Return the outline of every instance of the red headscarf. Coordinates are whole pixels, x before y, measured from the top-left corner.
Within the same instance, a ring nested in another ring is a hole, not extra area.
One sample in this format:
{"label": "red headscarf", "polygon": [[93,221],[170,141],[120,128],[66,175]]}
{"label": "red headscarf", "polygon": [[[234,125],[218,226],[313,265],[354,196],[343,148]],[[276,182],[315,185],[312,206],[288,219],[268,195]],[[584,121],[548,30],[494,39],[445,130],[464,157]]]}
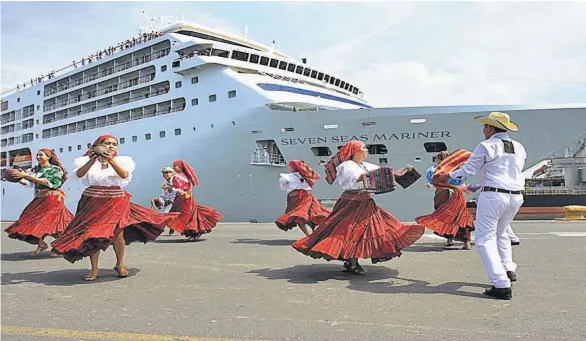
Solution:
{"label": "red headscarf", "polygon": [[336,168],[338,166],[342,163],[349,160],[352,156],[359,152],[362,147],[363,143],[357,140],[351,140],[344,145],[325,165],[326,181],[331,185],[337,177]]}
{"label": "red headscarf", "polygon": [[192,186],[199,185],[199,180],[197,176],[196,175],[195,171],[186,161],[182,160],[177,160],[173,162],[173,165],[177,166],[180,168],[180,172],[184,174],[188,179]]}
{"label": "red headscarf", "polygon": [[62,181],[66,181],[68,177],[67,176],[67,172],[63,165],[62,164],[55,151],[56,150],[44,148],[39,150],[40,151],[41,151],[47,155],[49,159],[49,163],[60,168],[61,169],[63,173],[62,177]]}
{"label": "red headscarf", "polygon": [[[119,141],[118,138],[112,135],[108,134],[107,134],[99,137],[95,140],[91,147],[84,155],[85,156],[87,156],[92,148],[96,146],[96,145],[103,144],[106,139],[111,138],[116,139],[114,140]],[[117,152],[113,154],[115,155],[110,155],[114,158],[117,154]]]}
{"label": "red headscarf", "polygon": [[307,182],[313,189],[316,183],[320,178],[319,174],[303,161],[299,160],[292,160],[289,162],[289,166],[301,174],[301,175]]}

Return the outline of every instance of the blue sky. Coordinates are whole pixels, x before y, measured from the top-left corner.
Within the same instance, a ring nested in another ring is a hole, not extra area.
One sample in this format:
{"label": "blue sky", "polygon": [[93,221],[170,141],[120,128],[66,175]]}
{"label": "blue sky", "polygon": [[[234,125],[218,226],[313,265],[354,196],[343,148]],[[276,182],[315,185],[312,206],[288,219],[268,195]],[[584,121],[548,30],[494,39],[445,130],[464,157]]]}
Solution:
{"label": "blue sky", "polygon": [[183,8],[186,20],[227,31],[242,33],[244,24],[248,25],[248,37],[269,45],[275,39],[281,50],[296,58],[306,57],[309,64],[328,71],[352,82],[364,91],[366,99],[376,106],[406,106],[471,104],[586,103],[586,30],[580,28],[586,20],[586,3],[456,2],[318,2],[71,2],[3,2],[1,9],[2,19],[1,62],[2,90],[9,89],[17,83],[61,67],[136,34],[141,22],[140,13],[143,9],[150,16],[180,16]]}

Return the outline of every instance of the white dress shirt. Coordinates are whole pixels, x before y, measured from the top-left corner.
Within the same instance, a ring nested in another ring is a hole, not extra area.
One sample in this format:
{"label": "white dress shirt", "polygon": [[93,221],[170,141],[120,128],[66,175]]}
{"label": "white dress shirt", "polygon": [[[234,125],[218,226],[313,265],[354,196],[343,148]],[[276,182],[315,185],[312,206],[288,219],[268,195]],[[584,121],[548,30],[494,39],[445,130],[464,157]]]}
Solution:
{"label": "white dress shirt", "polygon": [[[115,156],[114,161],[122,168],[128,172],[128,178],[123,179],[117,174],[111,164],[106,169],[102,169],[101,163],[97,161],[93,164],[85,175],[81,179],[82,184],[86,186],[115,186],[124,187],[130,184],[132,179],[132,173],[135,169],[136,165],[132,158],[128,156]],[[77,176],[77,170],[79,169],[89,161],[89,156],[81,156],[83,157],[76,158],[73,163],[73,168],[72,177],[79,179]]]}
{"label": "white dress shirt", "polygon": [[[525,178],[522,172],[525,164],[526,156],[526,151],[522,144],[513,140],[505,133],[497,133],[490,138],[479,143],[466,163],[462,165],[460,169],[450,173],[450,177],[456,179],[465,179],[476,174],[481,171],[482,177],[481,186],[486,186],[504,189],[513,191],[524,190],[525,184]],[[512,141],[515,153],[511,154],[504,151],[504,145],[502,140]]]}
{"label": "white dress shirt", "polygon": [[366,162],[362,162],[363,167],[359,166],[356,162],[351,160],[341,163],[336,169],[336,173],[337,175],[336,180],[341,187],[345,190],[364,190],[364,185],[363,181],[356,182],[360,176],[368,171],[374,170],[380,168],[379,166]]}
{"label": "white dress shirt", "polygon": [[299,172],[294,172],[292,173],[281,173],[280,176],[279,182],[281,190],[288,194],[293,191],[299,189],[309,191],[313,190],[306,181],[301,181],[302,177]]}

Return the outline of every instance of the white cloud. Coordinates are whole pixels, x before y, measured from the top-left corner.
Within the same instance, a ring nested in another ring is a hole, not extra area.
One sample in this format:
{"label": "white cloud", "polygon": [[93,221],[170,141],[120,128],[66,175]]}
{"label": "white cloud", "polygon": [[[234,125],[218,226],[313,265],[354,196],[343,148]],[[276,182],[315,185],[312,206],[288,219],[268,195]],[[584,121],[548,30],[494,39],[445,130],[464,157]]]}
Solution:
{"label": "white cloud", "polygon": [[[586,98],[586,30],[579,29],[586,19],[586,4],[576,3],[478,3],[474,3],[464,16],[440,11],[435,14],[445,18],[439,25],[429,24],[434,18],[425,17],[429,12],[429,6],[404,10],[398,18],[392,33],[409,35],[411,46],[395,46],[410,55],[403,57],[393,49],[385,39],[384,31],[394,25],[386,26],[377,21],[353,39],[347,40],[343,36],[340,42],[322,50],[313,58],[333,72],[339,72],[338,76],[347,79],[362,89],[366,98],[376,105],[405,106],[475,104],[516,104],[532,102],[583,102]],[[421,24],[432,30],[411,35],[409,31],[417,24]],[[575,85],[558,83],[554,81],[583,82]],[[400,25],[407,23],[412,25],[407,28]],[[572,85],[572,91],[566,91]],[[434,5],[441,9],[446,7]]]}

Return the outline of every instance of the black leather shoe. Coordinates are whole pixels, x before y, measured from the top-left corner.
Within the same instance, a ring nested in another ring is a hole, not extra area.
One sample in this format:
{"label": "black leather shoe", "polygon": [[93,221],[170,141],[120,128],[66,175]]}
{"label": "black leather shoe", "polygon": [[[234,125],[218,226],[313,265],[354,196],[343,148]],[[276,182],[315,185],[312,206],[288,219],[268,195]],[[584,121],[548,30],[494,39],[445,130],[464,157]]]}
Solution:
{"label": "black leather shoe", "polygon": [[517,281],[517,276],[515,272],[513,271],[507,271],[507,276],[511,282],[513,282]]}
{"label": "black leather shoe", "polygon": [[510,288],[497,288],[493,286],[489,289],[486,289],[484,293],[485,294],[492,297],[499,299],[507,300],[511,300],[512,298],[512,289]]}
{"label": "black leather shoe", "polygon": [[516,245],[520,245],[520,241],[511,241],[511,245],[516,246]]}

